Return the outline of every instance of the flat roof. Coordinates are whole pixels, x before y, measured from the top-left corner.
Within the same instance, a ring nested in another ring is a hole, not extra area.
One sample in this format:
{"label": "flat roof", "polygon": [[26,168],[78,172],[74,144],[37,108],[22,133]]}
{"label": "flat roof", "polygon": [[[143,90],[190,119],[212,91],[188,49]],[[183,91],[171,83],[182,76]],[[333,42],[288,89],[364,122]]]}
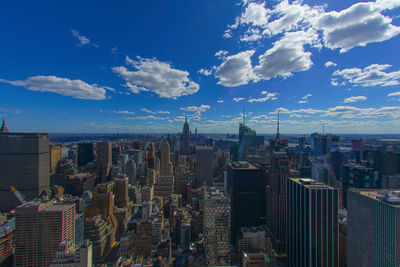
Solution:
{"label": "flat roof", "polygon": [[291,180],[308,188],[313,189],[334,189],[334,188],[319,181],[314,180],[309,178],[288,178]]}

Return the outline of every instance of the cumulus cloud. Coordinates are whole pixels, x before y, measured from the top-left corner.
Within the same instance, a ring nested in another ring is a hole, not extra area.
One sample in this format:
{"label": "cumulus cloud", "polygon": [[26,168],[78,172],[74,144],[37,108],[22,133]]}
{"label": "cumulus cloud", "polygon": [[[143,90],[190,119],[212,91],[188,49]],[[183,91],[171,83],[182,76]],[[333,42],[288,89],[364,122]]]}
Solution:
{"label": "cumulus cloud", "polygon": [[334,71],[333,76],[343,79],[342,85],[349,83],[355,85],[366,87],[375,86],[385,86],[398,85],[400,77],[400,71],[387,72],[383,71],[391,67],[391,65],[387,64],[379,65],[381,64],[373,64],[363,69],[357,68],[351,68],[340,70]]}
{"label": "cumulus cloud", "polygon": [[324,67],[337,66],[337,64],[331,61],[327,61],[324,65],[326,66]]}
{"label": "cumulus cloud", "polygon": [[197,72],[206,76],[208,76],[212,74],[212,70],[209,70],[202,68]]}
{"label": "cumulus cloud", "polygon": [[80,42],[75,45],[78,46],[83,46],[87,45],[88,46],[92,46],[97,48],[99,47],[98,45],[91,42],[90,39],[85,36],[79,34],[79,31],[72,29],[71,31],[73,36]]}
{"label": "cumulus cloud", "polygon": [[396,4],[388,3],[391,1],[380,1],[377,3],[372,2],[362,3],[357,3],[346,9],[339,12],[335,11],[327,12],[314,21],[314,26],[318,29],[323,31],[323,37],[325,46],[331,49],[335,49],[339,48],[341,52],[345,52],[357,46],[364,46],[369,43],[376,42],[381,42],[392,38],[400,33],[400,28],[391,24],[392,19],[383,15],[380,13],[383,9],[394,8]]}
{"label": "cumulus cloud", "polygon": [[219,99],[218,98],[217,103],[223,103],[225,101],[221,99]]}
{"label": "cumulus cloud", "polygon": [[69,96],[80,99],[99,100],[106,99],[106,90],[114,91],[114,89],[110,87],[106,86],[100,86],[96,84],[89,84],[81,80],[73,80],[66,78],[62,78],[54,76],[34,76],[28,78],[25,80],[10,81],[8,80],[0,79],[0,82],[8,83],[14,86],[22,86],[31,91],[48,92],[56,93],[65,96]]}
{"label": "cumulus cloud", "polygon": [[148,115],[150,116],[146,116],[130,117],[129,117],[125,119],[132,120],[165,120],[165,118],[161,117],[154,116],[152,115]]}
{"label": "cumulus cloud", "polygon": [[199,85],[189,79],[189,72],[175,69],[168,63],[159,61],[157,59],[137,58],[137,60],[132,60],[127,55],[126,60],[127,64],[131,65],[136,71],[132,71],[123,66],[113,67],[112,70],[126,81],[125,87],[126,86],[131,89],[132,92],[137,93],[141,91],[150,91],[158,95],[163,98],[169,98],[176,99],[181,96],[195,94],[199,89]]}
{"label": "cumulus cloud", "polygon": [[223,50],[219,50],[219,51],[215,53],[215,56],[220,59],[225,59],[226,55],[227,57],[228,51]]}
{"label": "cumulus cloud", "polygon": [[141,108],[141,111],[151,114],[168,114],[171,112],[167,111],[161,111],[163,110],[153,111],[146,108]]}
{"label": "cumulus cloud", "polygon": [[192,116],[192,120],[200,120],[200,117],[202,113],[210,109],[211,107],[208,105],[203,104],[199,106],[192,106],[182,107],[179,109],[185,111],[190,112],[194,112],[192,113],[196,116],[193,118]]}
{"label": "cumulus cloud", "polygon": [[217,67],[215,72],[215,76],[218,80],[217,84],[220,84],[224,86],[231,87],[247,84],[252,78],[252,72],[251,57],[255,51],[253,50],[247,50],[234,55],[229,56],[225,59],[221,65]]}
{"label": "cumulus cloud", "polygon": [[132,115],[136,113],[134,112],[124,110],[122,111],[116,111],[117,114],[127,114]]}
{"label": "cumulus cloud", "polygon": [[362,101],[367,100],[367,97],[363,96],[351,96],[353,97],[349,97],[344,99],[344,103],[350,103]]}
{"label": "cumulus cloud", "polygon": [[[268,12],[266,8],[265,7],[265,3],[256,3],[252,2],[247,5],[245,10],[241,16],[240,19],[240,23],[243,24],[248,24],[256,26],[262,26],[268,23]],[[236,24],[232,27],[231,25],[231,28],[235,28]],[[239,22],[238,20],[235,21]]]}
{"label": "cumulus cloud", "polygon": [[247,101],[251,103],[258,102],[266,102],[268,100],[276,100],[277,98],[277,93],[268,93],[265,91],[264,91],[261,93],[265,95],[265,97],[259,98],[252,98]]}
{"label": "cumulus cloud", "polygon": [[298,72],[308,70],[313,64],[310,58],[312,53],[304,51],[304,44],[317,45],[316,33],[312,30],[305,32],[289,32],[285,34],[283,38],[275,42],[272,48],[268,50],[263,54],[259,56],[259,65],[254,67],[253,72],[256,80],[268,80],[280,76],[284,78],[291,76],[294,72]]}
{"label": "cumulus cloud", "polygon": [[233,97],[233,101],[237,102],[242,101],[245,99],[241,97],[237,98],[239,97],[235,97],[234,99]]}

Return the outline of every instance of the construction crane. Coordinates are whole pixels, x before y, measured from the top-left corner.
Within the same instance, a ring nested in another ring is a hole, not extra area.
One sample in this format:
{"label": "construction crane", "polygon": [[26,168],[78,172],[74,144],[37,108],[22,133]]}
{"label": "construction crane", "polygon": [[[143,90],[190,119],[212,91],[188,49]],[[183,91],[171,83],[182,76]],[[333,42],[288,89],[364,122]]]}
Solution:
{"label": "construction crane", "polygon": [[15,196],[17,198],[21,205],[26,203],[26,201],[24,197],[15,187],[11,186],[10,185],[10,190]]}

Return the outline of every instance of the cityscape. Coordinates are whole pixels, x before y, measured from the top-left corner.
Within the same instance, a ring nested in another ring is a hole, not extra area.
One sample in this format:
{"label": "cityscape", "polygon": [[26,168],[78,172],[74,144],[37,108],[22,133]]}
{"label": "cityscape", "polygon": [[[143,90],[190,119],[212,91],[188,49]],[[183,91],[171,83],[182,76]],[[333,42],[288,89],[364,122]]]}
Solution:
{"label": "cityscape", "polygon": [[0,31],[5,37],[0,44],[0,233],[0,267],[189,267],[212,266],[264,267],[293,267],[400,266],[400,38],[400,0],[358,1],[314,0],[123,1],[46,1],[0,2]]}

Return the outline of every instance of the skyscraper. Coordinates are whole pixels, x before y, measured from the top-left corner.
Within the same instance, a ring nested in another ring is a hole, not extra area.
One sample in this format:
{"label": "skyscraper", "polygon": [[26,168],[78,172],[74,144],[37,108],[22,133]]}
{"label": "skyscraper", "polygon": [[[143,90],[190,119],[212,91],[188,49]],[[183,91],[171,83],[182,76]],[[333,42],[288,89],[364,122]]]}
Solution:
{"label": "skyscraper", "polygon": [[286,184],[287,220],[286,242],[287,252],[287,260],[286,262],[288,267],[299,266],[339,266],[338,247],[338,191],[324,184],[311,179],[301,178],[289,178]]}
{"label": "skyscraper", "polygon": [[261,219],[265,213],[265,211],[261,209],[260,203],[265,200],[265,187],[262,187],[261,172],[259,168],[247,162],[239,161],[241,162],[232,162],[227,165],[228,172],[227,177],[227,190],[231,200],[232,210],[232,221],[231,225],[232,241],[236,243],[236,237],[240,232],[242,227],[258,226],[262,224]]}
{"label": "skyscraper", "polygon": [[205,182],[208,187],[212,185],[214,166],[213,167],[214,161],[214,151],[212,147],[198,146],[196,148],[196,178],[195,182],[196,186],[201,186]]}
{"label": "skyscraper", "polygon": [[183,142],[181,148],[181,154],[184,155],[189,155],[190,153],[190,148],[189,141],[190,135],[189,126],[187,122],[187,116],[185,119],[185,123],[183,127]]}
{"label": "skyscraper", "polygon": [[68,240],[74,241],[75,237],[75,204],[55,204],[51,201],[44,203],[37,201],[32,201],[20,206],[16,208],[16,230],[15,235],[16,239],[15,252],[15,266],[49,266],[55,257],[58,248],[61,242]]}
{"label": "skyscraper", "polygon": [[129,160],[128,160],[125,166],[125,173],[128,177],[128,180],[129,184],[135,184],[136,174],[136,166],[135,162],[131,159]]}
{"label": "skyscraper", "polygon": [[217,265],[221,266],[230,264],[230,219],[231,209],[229,196],[218,190],[217,188],[205,186],[204,189],[204,221],[203,226],[206,262],[208,266],[213,265]]}
{"label": "skyscraper", "polygon": [[269,184],[266,189],[266,201],[267,209],[266,213],[267,223],[267,229],[272,239],[274,247],[278,255],[284,255],[286,251],[285,245],[286,239],[286,180],[289,175],[289,165],[290,161],[286,152],[273,152],[271,159],[271,163],[269,171]]}
{"label": "skyscraper", "polygon": [[93,143],[79,143],[78,146],[78,166],[86,166],[87,164],[88,163],[93,161],[94,159],[94,150]]}
{"label": "skyscraper", "polygon": [[161,163],[160,170],[160,176],[172,176],[172,165],[170,159],[170,147],[169,143],[167,139],[163,139],[162,142],[160,152],[160,159]]}
{"label": "skyscraper", "polygon": [[348,189],[347,238],[347,266],[400,266],[400,246],[399,229],[400,207],[400,195],[399,191],[394,191],[384,190],[380,191],[376,190],[368,190]]}
{"label": "skyscraper", "polygon": [[112,166],[112,146],[110,142],[100,142],[96,144],[97,154],[97,168],[99,180],[99,182],[103,183],[107,181],[110,170]]}
{"label": "skyscraper", "polygon": [[256,132],[244,124],[240,123],[239,124],[239,139],[238,156],[238,160],[242,160],[246,159],[246,156],[251,155],[256,155],[257,153],[257,147]]}
{"label": "skyscraper", "polygon": [[0,129],[0,133],[8,133],[9,131],[5,123],[5,116],[3,113],[3,120],[2,125]]}
{"label": "skyscraper", "polygon": [[50,172],[53,173],[56,171],[56,168],[61,158],[61,147],[57,145],[53,145],[51,146],[50,147]]}
{"label": "skyscraper", "polygon": [[0,189],[2,190],[0,194],[0,210],[7,211],[14,208],[20,204],[13,194],[9,192],[10,186],[14,186],[17,190],[21,191],[28,200],[38,197],[44,190],[49,190],[50,179],[49,140],[48,134],[42,133],[13,133],[5,132],[0,134]]}

